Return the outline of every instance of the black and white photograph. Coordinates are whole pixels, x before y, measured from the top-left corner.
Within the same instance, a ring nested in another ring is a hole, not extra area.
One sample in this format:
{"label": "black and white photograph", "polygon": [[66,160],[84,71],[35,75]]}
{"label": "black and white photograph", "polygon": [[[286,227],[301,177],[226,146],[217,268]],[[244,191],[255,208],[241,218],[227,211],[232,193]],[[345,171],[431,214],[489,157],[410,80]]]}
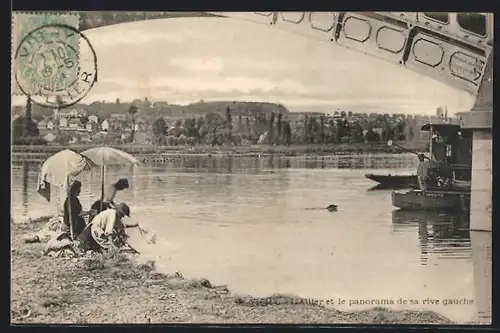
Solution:
{"label": "black and white photograph", "polygon": [[490,325],[492,316],[492,241],[493,13],[463,12],[307,12],[13,11],[11,17],[11,281],[10,325],[33,324],[365,324]]}

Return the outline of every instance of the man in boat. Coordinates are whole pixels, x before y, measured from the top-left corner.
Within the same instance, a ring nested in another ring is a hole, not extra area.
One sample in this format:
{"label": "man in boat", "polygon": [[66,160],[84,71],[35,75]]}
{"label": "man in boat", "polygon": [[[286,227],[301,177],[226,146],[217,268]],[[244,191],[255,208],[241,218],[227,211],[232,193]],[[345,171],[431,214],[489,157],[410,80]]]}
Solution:
{"label": "man in boat", "polygon": [[452,177],[451,175],[452,171],[449,165],[445,163],[435,161],[428,159],[426,161],[425,154],[417,154],[420,162],[417,169],[417,174],[418,182],[420,190],[424,191],[429,188],[429,183],[434,186],[443,188],[450,187],[452,182],[451,181]]}
{"label": "man in boat", "polygon": [[420,153],[419,155],[418,153],[419,164],[417,170],[417,177],[420,190],[424,191],[428,188],[427,184],[429,179],[429,170],[431,167],[431,162],[428,158],[426,161],[425,155]]}

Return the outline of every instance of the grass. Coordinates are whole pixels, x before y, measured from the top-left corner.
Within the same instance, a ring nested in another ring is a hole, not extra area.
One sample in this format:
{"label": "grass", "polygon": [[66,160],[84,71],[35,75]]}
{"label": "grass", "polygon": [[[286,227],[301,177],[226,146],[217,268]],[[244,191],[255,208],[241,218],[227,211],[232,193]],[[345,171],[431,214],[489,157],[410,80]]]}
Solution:
{"label": "grass", "polygon": [[153,261],[143,261],[129,254],[114,252],[96,254],[70,259],[56,259],[39,254],[45,243],[24,244],[22,240],[26,235],[41,230],[45,224],[41,221],[12,225],[12,249],[11,322],[16,323],[68,323],[79,324],[102,323],[263,323],[370,324],[452,324],[450,320],[436,313],[425,311],[394,311],[379,307],[362,311],[340,311],[318,305],[300,304],[301,298],[289,295],[272,295],[274,302],[266,304],[266,299],[232,294],[226,286],[215,286],[207,279],[187,279],[179,272],[168,274],[157,273]]}

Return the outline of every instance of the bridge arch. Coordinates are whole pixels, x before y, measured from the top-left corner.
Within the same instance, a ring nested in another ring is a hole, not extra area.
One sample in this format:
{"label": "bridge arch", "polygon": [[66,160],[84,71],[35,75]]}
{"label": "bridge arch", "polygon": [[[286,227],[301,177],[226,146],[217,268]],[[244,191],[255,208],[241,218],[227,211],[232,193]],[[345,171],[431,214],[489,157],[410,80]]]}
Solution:
{"label": "bridge arch", "polygon": [[490,66],[486,66],[491,57],[493,46],[493,14],[487,13],[372,12],[115,12],[80,12],[80,30],[86,30],[111,25],[136,21],[171,18],[218,17],[249,21],[259,24],[264,24],[357,51],[373,57],[388,61],[411,71],[430,77],[448,85],[476,96],[485,76],[491,81],[493,74],[484,74]]}

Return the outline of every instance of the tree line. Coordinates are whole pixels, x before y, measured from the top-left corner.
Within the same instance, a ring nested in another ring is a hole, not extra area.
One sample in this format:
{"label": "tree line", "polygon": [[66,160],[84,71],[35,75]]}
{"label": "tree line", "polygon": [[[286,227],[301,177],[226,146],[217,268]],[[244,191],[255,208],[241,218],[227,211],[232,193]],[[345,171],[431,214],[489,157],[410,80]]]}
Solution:
{"label": "tree line", "polygon": [[[403,115],[373,114],[345,112],[335,112],[333,117],[313,113],[305,114],[298,120],[291,120],[292,114],[284,107],[278,104],[242,102],[230,104],[219,102],[198,102],[185,107],[184,111],[189,110],[183,118],[177,117],[174,121],[166,119],[158,112],[155,118],[147,117],[152,127],[145,133],[141,133],[142,141],[146,140],[156,145],[182,145],[186,144],[232,145],[267,144],[273,145],[357,143],[365,142],[370,143],[390,140],[413,140],[419,127],[415,118]],[[45,140],[39,136],[38,128],[32,118],[32,104],[29,98],[27,100],[25,116],[17,118],[13,124],[13,144],[24,145],[46,144]],[[116,143],[136,143],[136,125],[139,108],[134,104],[116,104],[121,108],[126,107],[127,118],[124,122],[124,126],[132,129],[126,138],[122,138],[120,128],[110,130],[118,135],[108,135],[108,139]],[[71,138],[62,131],[56,129],[57,138],[55,142],[63,145],[67,144]],[[83,117],[79,120],[84,124],[88,121],[88,117]],[[141,116],[144,113],[141,106]]]}
{"label": "tree line", "polygon": [[284,118],[281,112],[262,113],[251,117],[238,115],[235,122],[230,108],[226,107],[224,114],[212,112],[200,117],[190,117],[176,120],[171,124],[161,117],[155,120],[152,125],[152,143],[158,145],[194,144],[225,145],[268,144],[285,145],[298,144],[359,143],[363,142],[374,143],[383,140],[413,140],[415,135],[415,124],[410,120],[381,115],[372,116],[349,121],[352,117],[342,112],[334,119],[329,119],[323,115],[317,116],[305,115],[301,121],[293,122]]}

